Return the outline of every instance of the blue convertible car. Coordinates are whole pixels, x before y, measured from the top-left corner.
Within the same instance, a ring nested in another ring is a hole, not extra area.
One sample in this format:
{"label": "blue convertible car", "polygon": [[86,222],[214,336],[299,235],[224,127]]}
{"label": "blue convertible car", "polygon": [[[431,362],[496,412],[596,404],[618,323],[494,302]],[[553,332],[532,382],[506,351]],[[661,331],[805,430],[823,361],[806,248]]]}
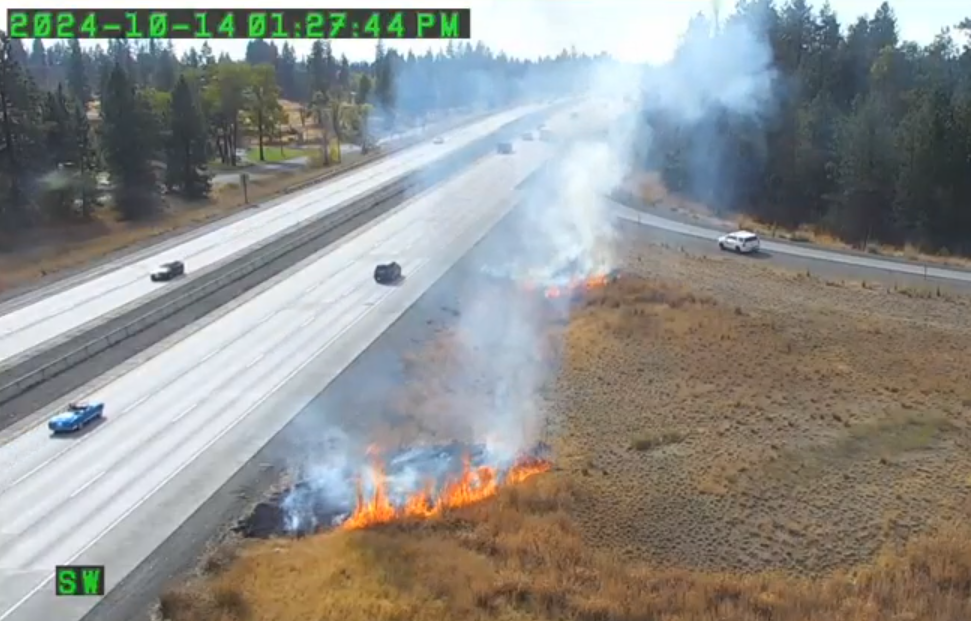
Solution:
{"label": "blue convertible car", "polygon": [[70,403],[67,408],[50,419],[48,426],[51,431],[56,434],[61,433],[68,433],[78,431],[90,423],[102,417],[104,410],[104,403]]}

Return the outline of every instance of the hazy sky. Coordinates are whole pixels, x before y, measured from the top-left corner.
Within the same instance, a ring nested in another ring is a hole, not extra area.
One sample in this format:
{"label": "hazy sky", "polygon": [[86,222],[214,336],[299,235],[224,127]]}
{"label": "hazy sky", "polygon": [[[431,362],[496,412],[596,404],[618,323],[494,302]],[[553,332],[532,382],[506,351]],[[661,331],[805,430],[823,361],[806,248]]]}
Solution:
{"label": "hazy sky", "polygon": [[[544,54],[554,54],[573,45],[581,52],[595,53],[605,51],[622,60],[662,62],[670,56],[690,17],[699,11],[710,12],[713,0],[420,0],[320,2],[285,0],[278,7],[389,8],[413,7],[428,8],[472,8],[472,38],[518,57],[534,57]],[[945,26],[950,26],[971,15],[971,6],[957,0],[897,0],[893,2],[903,38],[926,43]],[[880,4],[877,0],[830,0],[844,24],[861,14],[870,13]],[[373,57],[374,43],[369,41],[337,41],[333,45],[336,52],[354,60]],[[61,1],[35,0],[31,2],[20,2],[19,6],[94,8],[109,5],[103,0],[79,0]],[[265,0],[211,0],[197,5],[209,8],[278,8]],[[184,8],[190,5],[187,1],[130,0],[120,5],[126,8]],[[246,41],[211,41],[215,53],[226,51],[235,57],[242,56]],[[417,53],[442,46],[439,42],[418,41],[388,44],[403,50],[412,49]],[[311,42],[297,41],[298,55],[306,54]],[[723,0],[724,13],[734,6],[735,0]],[[6,24],[6,10],[0,9],[4,29]],[[192,43],[176,42],[180,51]]]}

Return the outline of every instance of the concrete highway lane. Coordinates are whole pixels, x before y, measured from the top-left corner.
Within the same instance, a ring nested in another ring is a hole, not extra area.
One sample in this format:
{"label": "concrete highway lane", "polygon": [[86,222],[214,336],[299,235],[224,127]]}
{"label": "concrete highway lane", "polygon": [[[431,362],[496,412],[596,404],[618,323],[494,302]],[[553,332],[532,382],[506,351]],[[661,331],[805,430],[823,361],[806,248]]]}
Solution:
{"label": "concrete highway lane", "polygon": [[[769,254],[779,254],[813,261],[839,264],[851,269],[865,269],[920,277],[930,279],[937,279],[971,284],[971,271],[964,271],[905,261],[895,261],[827,250],[815,247],[762,239],[760,245],[763,252]],[[606,198],[608,211],[620,219],[682,235],[711,241],[713,250],[717,249],[716,240],[725,232],[677,221],[627,207]]]}
{"label": "concrete highway lane", "polygon": [[[108,589],[118,583],[187,518],[246,461],[350,363],[502,218],[514,204],[515,188],[554,154],[555,145],[518,142],[515,155],[491,155],[456,178],[405,204],[321,253],[205,326],[110,381],[85,398],[106,403],[106,420],[75,438],[55,439],[41,423],[0,447],[0,621],[76,620],[93,607],[95,599],[54,597],[52,579],[55,564],[105,564]],[[401,262],[406,278],[396,286],[379,286],[371,278],[374,264],[392,259]]]}
{"label": "concrete highway lane", "polygon": [[162,262],[178,259],[186,263],[188,277],[249,249],[294,226],[332,210],[345,202],[387,183],[419,170],[516,119],[541,109],[546,106],[530,105],[503,112],[446,134],[444,143],[437,145],[430,142],[413,147],[331,181],[201,235],[191,236],[183,243],[167,244],[164,250],[152,253],[42,298],[18,307],[16,299],[5,306],[11,310],[0,316],[0,367],[10,366],[36,348],[46,343],[53,343],[85,325],[110,316],[137,301],[142,301],[180,284],[179,280],[168,283],[152,283],[148,275]]}

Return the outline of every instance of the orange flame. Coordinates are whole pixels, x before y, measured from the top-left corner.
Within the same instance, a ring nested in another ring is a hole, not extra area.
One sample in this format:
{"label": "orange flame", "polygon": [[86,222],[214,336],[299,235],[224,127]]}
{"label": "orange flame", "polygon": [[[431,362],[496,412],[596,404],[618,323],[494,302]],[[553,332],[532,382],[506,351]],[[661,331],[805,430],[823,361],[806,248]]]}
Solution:
{"label": "orange flame", "polygon": [[565,289],[560,287],[553,286],[549,287],[545,290],[544,294],[547,299],[555,299],[561,297],[565,291],[574,292],[583,289],[590,290],[602,287],[607,285],[609,281],[608,275],[604,274],[600,274],[584,279],[574,278]]}
{"label": "orange flame", "polygon": [[456,478],[447,482],[437,497],[433,496],[431,484],[407,497],[398,507],[392,503],[387,493],[387,479],[381,464],[375,463],[375,489],[369,498],[365,496],[358,481],[356,509],[340,528],[347,530],[356,530],[407,518],[429,518],[440,514],[446,509],[464,507],[494,496],[503,484],[518,484],[535,475],[548,471],[552,467],[548,461],[534,458],[526,458],[519,461],[507,472],[504,480],[500,482],[497,470],[489,466],[473,467],[465,457],[461,474]]}

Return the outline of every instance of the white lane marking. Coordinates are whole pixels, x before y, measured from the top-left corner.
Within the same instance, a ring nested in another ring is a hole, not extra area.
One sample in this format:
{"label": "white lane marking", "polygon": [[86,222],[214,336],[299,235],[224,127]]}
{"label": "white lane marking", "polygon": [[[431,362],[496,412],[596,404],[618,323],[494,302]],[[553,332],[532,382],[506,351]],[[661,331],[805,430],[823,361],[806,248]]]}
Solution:
{"label": "white lane marking", "polygon": [[195,409],[199,404],[195,403],[185,409],[171,420],[173,423],[179,420]]}
{"label": "white lane marking", "polygon": [[[110,424],[110,420],[106,419],[103,425],[78,439],[69,446],[55,454],[45,461],[17,479],[6,487],[0,488],[0,494],[11,489],[48,465],[56,459],[75,449],[87,440],[104,426]],[[206,362],[229,347],[237,343],[239,339],[247,335],[245,332],[240,332],[230,339],[225,341],[218,347],[212,350],[196,364],[200,365]],[[125,408],[119,411],[119,414],[124,414],[136,408],[152,397],[158,394],[165,387],[164,385],[146,394]],[[263,353],[245,368],[249,368],[263,357]],[[275,311],[266,316],[270,318],[276,315],[279,311]],[[78,400],[86,400],[94,395],[89,396]],[[266,318],[259,323],[266,323]]]}
{"label": "white lane marking", "polygon": [[311,316],[304,320],[300,325],[301,328],[305,327],[309,325],[315,321],[317,317],[316,315],[311,315]]}
{"label": "white lane marking", "polygon": [[[102,424],[97,428],[93,429],[88,433],[78,438],[69,446],[55,454],[15,480],[10,484],[0,489],[0,494],[13,488],[41,470],[52,462],[78,447],[96,433],[103,427],[107,426],[111,421],[105,417]],[[125,408],[119,411],[119,414],[124,414],[136,408],[140,405],[159,392],[160,388],[143,396]],[[200,365],[208,360],[227,347],[227,344],[215,350],[200,360],[198,364]],[[235,343],[235,340],[228,344]]]}
{"label": "white lane marking", "polygon": [[[71,445],[60,451],[54,454],[49,458],[19,477],[7,486],[0,489],[0,493],[4,492],[16,486],[32,476],[55,460],[78,447],[83,442],[99,431],[99,429],[109,423],[108,419],[104,418],[101,423],[104,423],[97,428],[91,429],[88,433],[71,443]],[[143,396],[130,404],[125,408],[119,411],[119,414],[124,414],[136,408],[147,400],[152,395],[151,393]]]}
{"label": "white lane marking", "polygon": [[0,490],[4,492],[16,486],[40,470],[71,449],[69,448],[54,455],[12,482],[10,485]]}
{"label": "white lane marking", "polygon": [[132,403],[119,413],[126,413],[135,409],[143,403],[149,398],[150,394],[146,394],[141,397]]}
{"label": "white lane marking", "polygon": [[[238,229],[237,234],[256,232],[280,221],[290,219],[315,201],[316,193],[308,193],[312,198],[294,208],[292,199],[274,207],[282,208],[266,211],[271,215],[261,220],[257,218],[245,218],[189,238],[165,246],[154,255],[140,254],[130,265],[123,262],[106,265],[103,269],[91,271],[85,274],[85,280],[70,287],[59,287],[46,293],[44,297],[63,294],[83,287],[96,277],[112,276],[112,272],[129,272],[133,274],[132,280],[125,281],[107,291],[128,287],[142,277],[148,266],[167,260],[163,255],[183,248],[192,257],[196,257],[219,245],[229,229]],[[345,178],[345,193],[363,184],[374,183],[373,178],[385,175],[400,176],[435,161],[443,160],[463,146],[462,140],[484,137],[503,125],[518,120],[543,108],[534,108],[518,109],[507,115],[499,116],[492,115],[467,121],[459,126],[448,129],[444,135],[462,138],[457,144],[450,144],[443,153],[442,148],[430,149],[426,146],[415,145],[376,165],[362,170]],[[48,320],[62,314],[68,309],[62,309],[44,319]],[[82,303],[90,302],[93,297],[85,297]],[[203,268],[216,261],[202,263]],[[244,249],[253,244],[245,244]]]}
{"label": "white lane marking", "polygon": [[265,357],[266,352],[262,352],[254,357],[245,367],[246,370],[252,367]]}
{"label": "white lane marking", "polygon": [[212,350],[205,356],[199,361],[198,366],[206,362],[219,353],[224,348],[219,348]]}
{"label": "white lane marking", "polygon": [[[311,354],[306,360],[274,386],[261,398],[232,422],[211,440],[137,501],[115,520],[104,529],[79,551],[67,561],[67,565],[72,563],[100,541],[103,537],[134,512],[150,498],[184,470],[202,454],[239,424],[250,413],[271,397],[282,386],[288,382],[319,356],[321,352],[329,347],[353,326],[361,320],[360,316],[356,321],[346,327],[337,335],[323,346]],[[0,621],[7,619],[38,592],[49,584],[52,578],[47,577],[4,612],[0,616]],[[385,295],[382,299],[389,297]]]}
{"label": "white lane marking", "polygon": [[[65,563],[71,564],[100,541],[103,537],[134,512],[149,499],[196,460],[201,455],[239,424],[246,417],[268,399],[318,357],[322,351],[328,348],[334,341],[333,339],[311,354],[307,359],[275,385],[249,408],[245,410],[225,428],[184,462],[174,471],[162,480],[115,520],[111,523]],[[0,621],[7,619],[19,608],[37,593],[48,585],[52,579],[50,576],[46,578],[0,615]],[[338,337],[346,332],[351,326],[347,326]]]}
{"label": "white lane marking", "polygon": [[72,493],[70,494],[69,498],[73,498],[77,496],[93,484],[107,473],[107,471],[101,471],[96,475],[89,480],[83,485],[78,488]]}
{"label": "white lane marking", "polygon": [[310,293],[316,290],[321,284],[319,281],[311,286],[306,289],[305,288],[305,293]]}

